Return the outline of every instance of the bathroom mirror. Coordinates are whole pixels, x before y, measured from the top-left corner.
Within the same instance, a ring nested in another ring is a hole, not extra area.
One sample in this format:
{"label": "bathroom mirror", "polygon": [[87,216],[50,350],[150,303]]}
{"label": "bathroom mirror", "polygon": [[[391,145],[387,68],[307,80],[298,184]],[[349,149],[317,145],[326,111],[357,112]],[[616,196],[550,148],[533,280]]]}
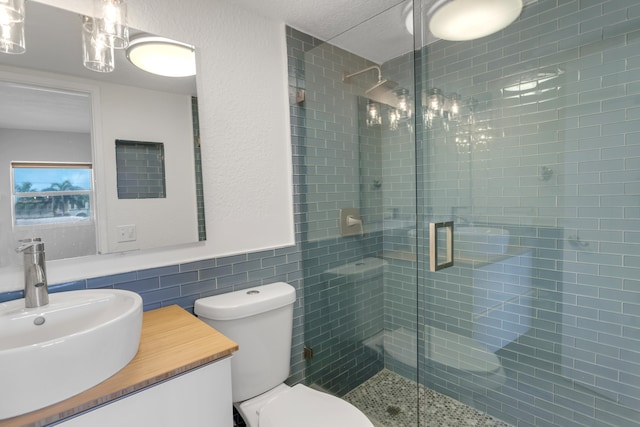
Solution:
{"label": "bathroom mirror", "polygon": [[[32,156],[21,153],[1,156],[0,201],[3,207],[0,213],[0,268],[21,264],[21,258],[12,251],[17,235],[37,236],[42,229],[23,228],[16,235],[15,218],[15,185],[10,162],[39,162],[46,160],[36,155],[43,152],[74,153],[68,157],[56,156],[55,162],[70,164],[82,163],[92,165],[95,187],[92,203],[65,202],[56,210],[50,203],[51,216],[69,216],[76,213],[86,213],[80,222],[65,223],[60,227],[75,228],[88,224],[86,218],[95,219],[96,230],[92,231],[94,238],[81,245],[66,237],[51,239],[71,241],[69,250],[47,250],[47,260],[187,244],[204,240],[204,212],[196,208],[201,205],[201,185],[196,189],[198,152],[196,86],[194,77],[168,78],[147,73],[134,67],[126,58],[124,50],[116,50],[115,69],[112,73],[98,73],[85,69],[82,64],[81,15],[32,1],[27,3],[25,26],[26,53],[19,55],[0,54],[0,88],[11,88],[12,96],[0,96],[0,106],[3,122],[0,126],[0,147],[15,145],[17,140],[9,134],[16,131],[46,134],[41,138],[30,138]],[[118,200],[116,177],[116,139],[156,142],[165,144],[167,197],[160,200],[144,199]],[[19,205],[21,215],[36,205]],[[58,246],[60,242],[47,242],[47,249]],[[176,206],[171,212],[165,206]],[[130,29],[132,37],[138,31]],[[52,187],[45,185],[40,190]],[[37,208],[45,209],[42,203]]]}

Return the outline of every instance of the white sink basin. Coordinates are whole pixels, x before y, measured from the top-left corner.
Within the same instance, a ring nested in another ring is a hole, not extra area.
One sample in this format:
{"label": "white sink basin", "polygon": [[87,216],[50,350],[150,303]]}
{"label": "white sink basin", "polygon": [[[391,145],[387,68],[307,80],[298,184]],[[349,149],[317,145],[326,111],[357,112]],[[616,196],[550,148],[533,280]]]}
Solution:
{"label": "white sink basin", "polygon": [[50,294],[48,306],[26,309],[24,299],[0,303],[0,381],[3,397],[0,401],[0,420],[23,414],[47,406],[75,395],[96,385],[122,369],[137,354],[142,322],[142,299],[137,293],[121,290],[82,290]]}
{"label": "white sink basin", "polygon": [[489,254],[503,254],[507,251],[509,244],[509,231],[501,228],[480,226],[459,226],[454,228],[454,249],[461,251],[461,256],[464,257],[464,252],[469,252]]}

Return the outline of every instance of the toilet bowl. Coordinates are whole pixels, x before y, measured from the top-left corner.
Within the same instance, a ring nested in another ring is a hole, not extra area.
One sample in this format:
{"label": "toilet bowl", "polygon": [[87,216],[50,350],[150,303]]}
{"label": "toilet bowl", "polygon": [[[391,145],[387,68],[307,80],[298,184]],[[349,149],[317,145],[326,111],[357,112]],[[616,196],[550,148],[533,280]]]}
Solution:
{"label": "toilet bowl", "polygon": [[354,406],[343,400],[325,393],[310,388],[300,384],[291,387],[282,384],[258,397],[234,405],[249,427],[259,426],[264,427],[300,427],[355,426],[360,427],[373,426],[367,417]]}
{"label": "toilet bowl", "polygon": [[[498,356],[485,345],[471,338],[430,326],[425,326],[425,333],[424,366],[435,371],[446,371],[447,375],[454,377],[470,379],[466,385],[475,392],[483,394],[488,390],[497,390],[506,383],[507,378],[503,367]],[[403,328],[399,328],[394,330],[385,332],[366,341],[365,345],[388,356],[390,364],[397,363],[413,369],[417,368],[418,349],[416,339],[416,333]]]}
{"label": "toilet bowl", "polygon": [[238,343],[240,349],[232,356],[232,396],[234,405],[249,427],[374,427],[368,418],[353,405],[334,396],[314,390],[300,384],[290,387],[283,383],[289,375],[293,314],[293,305],[295,301],[295,290],[291,285],[281,282],[195,300],[194,312],[205,322]]}

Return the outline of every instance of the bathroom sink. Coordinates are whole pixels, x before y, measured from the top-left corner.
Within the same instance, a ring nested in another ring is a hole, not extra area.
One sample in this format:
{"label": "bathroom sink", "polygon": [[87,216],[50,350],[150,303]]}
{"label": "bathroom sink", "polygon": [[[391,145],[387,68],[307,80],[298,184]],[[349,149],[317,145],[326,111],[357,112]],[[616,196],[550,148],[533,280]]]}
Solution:
{"label": "bathroom sink", "polygon": [[463,258],[465,252],[469,252],[489,254],[503,254],[507,251],[509,244],[509,231],[498,227],[476,226],[456,226],[454,229],[454,248],[460,251]]}
{"label": "bathroom sink", "polygon": [[49,294],[49,304],[42,307],[26,308],[24,299],[0,303],[0,377],[4,396],[0,401],[0,420],[23,414],[66,399],[98,384],[122,369],[137,354],[142,321],[142,299],[138,294],[130,291],[108,289],[104,290],[83,290]]}

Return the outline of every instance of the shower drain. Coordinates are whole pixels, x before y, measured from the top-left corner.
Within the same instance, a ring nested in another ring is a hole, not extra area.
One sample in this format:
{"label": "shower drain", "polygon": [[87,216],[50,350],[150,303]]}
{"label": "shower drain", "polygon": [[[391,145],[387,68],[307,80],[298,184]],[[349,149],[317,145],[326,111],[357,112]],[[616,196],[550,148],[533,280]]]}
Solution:
{"label": "shower drain", "polygon": [[397,415],[401,412],[401,408],[397,406],[393,405],[389,405],[387,408],[386,412],[390,415],[393,416]]}

